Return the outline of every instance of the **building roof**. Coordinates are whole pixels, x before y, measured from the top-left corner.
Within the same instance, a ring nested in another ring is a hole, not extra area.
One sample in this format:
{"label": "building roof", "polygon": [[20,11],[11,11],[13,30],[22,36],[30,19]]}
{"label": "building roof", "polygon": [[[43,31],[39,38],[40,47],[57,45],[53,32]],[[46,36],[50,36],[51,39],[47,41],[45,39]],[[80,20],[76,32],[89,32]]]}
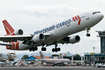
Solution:
{"label": "building roof", "polygon": [[101,57],[105,57],[105,55],[103,54],[95,54],[93,55],[89,54],[85,54],[85,56],[92,57],[90,56]]}
{"label": "building roof", "polygon": [[28,58],[24,60],[33,60],[38,59],[32,56],[31,56]]}

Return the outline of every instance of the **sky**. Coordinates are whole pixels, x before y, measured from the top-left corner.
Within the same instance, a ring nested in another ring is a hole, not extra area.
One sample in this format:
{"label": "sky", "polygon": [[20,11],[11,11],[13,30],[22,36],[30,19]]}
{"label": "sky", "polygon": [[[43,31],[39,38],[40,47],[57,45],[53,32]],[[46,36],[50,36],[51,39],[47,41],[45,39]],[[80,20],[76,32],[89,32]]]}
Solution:
{"label": "sky", "polygon": [[[0,25],[1,23],[0,30],[0,36],[4,36],[6,33],[3,26],[2,21],[2,20],[6,19],[12,26],[15,30],[22,29],[24,32],[24,34],[33,34],[34,32],[35,31],[40,30],[46,27],[50,26],[68,18],[72,17],[81,13],[88,10],[97,10],[102,12],[105,16],[105,0],[71,0],[0,0]],[[81,38],[80,42],[75,44],[63,44],[65,45],[60,44],[57,46],[61,48],[61,51],[56,53],[69,52],[75,54],[79,54],[83,56],[85,54],[83,53],[89,52],[89,53],[93,52],[93,47],[95,47],[95,53],[100,53],[100,38],[96,36],[99,34],[95,31],[98,30],[102,30],[103,32],[105,25],[105,17],[103,20],[93,27],[91,28],[90,32],[91,36],[89,37],[90,38],[86,37],[86,30],[83,31],[72,35],[71,36],[75,35],[79,35]],[[4,54],[8,53],[13,52],[17,54],[26,54],[30,55],[35,53],[36,52],[23,51],[15,51],[7,50],[5,46],[0,46],[0,53],[4,53]],[[47,51],[45,51],[45,53],[49,53],[55,54],[55,51],[54,53],[52,52],[52,48],[54,48],[54,45],[47,47]],[[41,51],[41,46],[39,46],[38,51]]]}

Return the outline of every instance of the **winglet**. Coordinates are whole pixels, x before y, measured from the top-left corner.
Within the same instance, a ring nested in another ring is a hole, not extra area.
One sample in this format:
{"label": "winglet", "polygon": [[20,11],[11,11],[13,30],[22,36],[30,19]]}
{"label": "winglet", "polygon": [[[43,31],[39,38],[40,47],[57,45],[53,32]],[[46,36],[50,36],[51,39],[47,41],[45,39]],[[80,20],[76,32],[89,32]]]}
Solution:
{"label": "winglet", "polygon": [[8,20],[4,20],[2,21],[7,34],[8,35],[9,35],[15,31],[12,27],[7,21]]}
{"label": "winglet", "polygon": [[45,59],[45,58],[42,52],[40,50],[39,54],[40,52],[40,57],[41,59]]}

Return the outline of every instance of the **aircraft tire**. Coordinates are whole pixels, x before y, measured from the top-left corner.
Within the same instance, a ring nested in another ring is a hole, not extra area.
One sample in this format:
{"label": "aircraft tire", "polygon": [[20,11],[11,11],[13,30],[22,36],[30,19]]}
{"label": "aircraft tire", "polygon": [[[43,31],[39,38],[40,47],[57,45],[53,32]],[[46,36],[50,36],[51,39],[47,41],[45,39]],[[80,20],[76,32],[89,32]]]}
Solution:
{"label": "aircraft tire", "polygon": [[53,48],[52,51],[53,52],[56,50]]}
{"label": "aircraft tire", "polygon": [[32,48],[29,48],[30,53],[32,50]]}
{"label": "aircraft tire", "polygon": [[60,51],[62,49],[58,48],[57,47],[57,51]]}
{"label": "aircraft tire", "polygon": [[42,51],[46,51],[46,48],[41,48]]}
{"label": "aircraft tire", "polygon": [[38,49],[36,46],[35,48],[36,52]]}
{"label": "aircraft tire", "polygon": [[90,37],[90,34],[86,34],[87,37]]}
{"label": "aircraft tire", "polygon": [[46,48],[44,48],[44,51],[46,51]]}
{"label": "aircraft tire", "polygon": [[28,50],[31,52],[31,49]]}
{"label": "aircraft tire", "polygon": [[59,49],[55,48],[55,52],[59,51],[57,50]]}

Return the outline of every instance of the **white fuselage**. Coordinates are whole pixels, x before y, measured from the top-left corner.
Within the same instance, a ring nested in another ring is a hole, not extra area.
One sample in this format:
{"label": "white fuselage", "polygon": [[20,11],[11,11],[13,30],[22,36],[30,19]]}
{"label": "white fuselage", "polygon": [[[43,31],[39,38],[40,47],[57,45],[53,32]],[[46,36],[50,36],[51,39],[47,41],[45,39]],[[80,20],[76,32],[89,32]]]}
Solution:
{"label": "white fuselage", "polygon": [[60,63],[65,64],[65,63],[68,64],[70,63],[70,60],[68,59],[41,59],[39,60],[48,64],[62,64]]}
{"label": "white fuselage", "polygon": [[[51,36],[39,43],[37,43],[37,46],[41,46],[43,44],[50,45],[54,42],[61,38],[65,37],[72,34],[85,30],[86,28],[90,28],[95,25],[102,20],[103,16],[103,15],[104,14],[100,13],[93,14],[94,11],[90,11],[92,12],[87,12],[79,15],[79,16],[81,20],[80,22],[78,18],[76,18],[78,19],[74,21],[74,19],[72,18],[66,20],[60,23],[56,24],[50,27],[53,27],[49,30],[45,31],[43,31],[47,29],[44,29],[40,30],[40,32],[36,31],[35,35],[37,35],[41,33],[46,34],[47,33],[51,34]],[[23,41],[20,41],[19,44],[19,49],[21,50],[25,50],[30,48],[30,46],[28,45],[22,44]],[[66,22],[67,20],[67,24],[63,25],[62,26],[63,22]],[[50,28],[49,26],[48,28]]]}

